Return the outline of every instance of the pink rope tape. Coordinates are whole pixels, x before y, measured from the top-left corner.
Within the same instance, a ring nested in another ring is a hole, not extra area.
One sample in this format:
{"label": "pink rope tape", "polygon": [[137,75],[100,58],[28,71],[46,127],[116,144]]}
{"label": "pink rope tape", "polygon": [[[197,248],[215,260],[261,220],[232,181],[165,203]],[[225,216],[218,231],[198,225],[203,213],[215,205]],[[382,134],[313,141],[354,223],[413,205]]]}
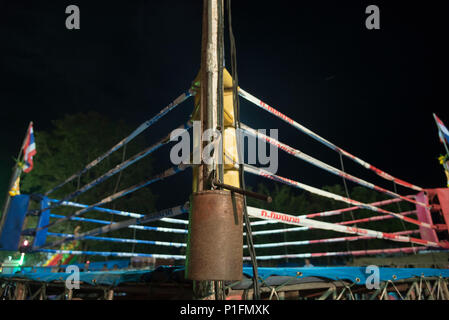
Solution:
{"label": "pink rope tape", "polygon": [[[253,231],[251,235],[256,235],[275,234],[287,232],[306,231],[313,229],[314,228],[302,227],[294,227],[296,228],[278,229],[265,230],[257,231]],[[356,220],[348,221],[336,223],[336,224],[341,225],[345,225],[357,223],[362,223],[372,221],[384,220],[393,218],[395,217],[389,216],[377,216]],[[282,223],[282,221],[272,220],[260,220],[262,221],[251,222],[251,226],[263,225],[270,224]],[[401,215],[407,215],[415,213],[415,211],[411,211],[407,212],[402,212]],[[303,215],[301,216],[296,216],[299,218],[307,218]],[[243,234],[246,235],[246,233]]]}
{"label": "pink rope tape", "polygon": [[[344,225],[360,223],[376,221],[385,220],[394,218],[395,217],[384,215],[380,216],[370,217],[366,218],[349,221],[346,221],[338,223],[336,224]],[[411,211],[401,212],[400,214],[404,216],[414,214],[417,212],[413,210]]]}
{"label": "pink rope tape", "polygon": [[[324,217],[338,215],[342,214],[346,212],[353,211],[354,211],[361,208],[357,206],[355,206],[347,208],[334,210],[315,213],[298,216],[301,217],[305,218]],[[395,198],[396,199],[392,199],[386,200],[370,203],[370,205],[377,206],[381,206],[402,201],[401,199]],[[277,221],[270,221],[267,220],[263,221],[251,222],[251,226],[265,225],[267,224],[280,223]]]}
{"label": "pink rope tape", "polygon": [[281,142],[255,130],[241,123],[241,127],[246,131],[253,135],[262,139],[274,146],[288,153],[313,165],[343,178],[351,181],[360,185],[380,192],[388,195],[394,198],[399,198],[403,200],[414,204],[419,205],[430,208],[431,207],[422,202],[416,201],[408,197],[400,195],[396,193],[373,184],[344,172],[323,162],[308,155]]}
{"label": "pink rope tape", "polygon": [[[254,244],[254,248],[263,248],[276,247],[296,245],[305,245],[321,243],[333,243],[337,242],[350,241],[365,240],[374,239],[373,237],[367,236],[352,236],[348,237],[341,237],[324,239],[308,240],[297,241],[277,243]],[[402,231],[393,234],[402,235],[408,235],[420,232],[417,230],[408,230],[406,231]],[[242,247],[247,248],[246,244]]]}
{"label": "pink rope tape", "polygon": [[338,147],[332,143],[298,123],[292,119],[247,92],[240,88],[239,89],[239,95],[261,108],[267,111],[277,117],[288,123],[294,127],[299,130],[332,149],[344,155],[349,158],[358,163],[367,169],[372,171],[383,178],[394,182],[405,187],[418,191],[422,191],[422,188],[404,181],[400,179],[394,177],[366,162],[344,150]]}
{"label": "pink rope tape", "polygon": [[[352,207],[341,209],[334,210],[315,213],[305,215],[306,218],[311,218],[319,216],[320,217],[324,217],[342,214],[343,213],[356,210],[361,208],[359,206],[356,206]],[[370,203],[370,205],[375,206],[382,206],[402,201],[401,199],[395,198],[397,199],[392,199],[386,200]]]}
{"label": "pink rope tape", "polygon": [[[373,221],[384,220],[394,218],[393,216],[388,215],[380,215],[382,216],[378,216],[360,219],[356,220],[348,221],[337,223],[338,224],[346,225],[349,224],[361,223]],[[266,221],[261,221],[251,222],[251,227],[255,226],[262,225],[280,223],[277,221],[270,221],[264,220]],[[404,215],[410,215],[416,213],[416,212],[417,211],[414,210],[410,211],[402,212],[399,214]],[[315,216],[318,214],[306,214],[308,215],[303,215],[297,216],[300,218],[311,218],[311,216]],[[357,207],[352,207],[355,208],[359,208]],[[372,203],[372,205],[374,204],[376,203]]]}
{"label": "pink rope tape", "polygon": [[263,219],[268,219],[282,221],[283,223],[302,226],[311,228],[320,229],[352,234],[357,234],[363,236],[367,236],[400,242],[409,242],[421,245],[436,247],[443,247],[443,245],[430,241],[399,235],[367,229],[346,226],[325,222],[308,219],[277,212],[269,211],[252,207],[248,207],[248,214],[251,216]]}
{"label": "pink rope tape", "polygon": [[[364,250],[337,252],[310,253],[292,254],[282,255],[260,256],[255,257],[260,260],[269,260],[291,258],[307,258],[316,257],[337,256],[341,256],[350,255],[354,256],[375,255],[384,253],[385,254],[390,254],[402,252],[405,253],[413,253],[419,251],[429,249],[426,247],[407,247],[403,248],[381,249]],[[244,257],[243,260],[250,260],[250,257]]]}
{"label": "pink rope tape", "polygon": [[361,207],[362,208],[394,216],[400,219],[416,225],[421,226],[427,228],[431,228],[435,229],[436,227],[427,223],[422,222],[415,219],[410,218],[367,204],[348,198],[326,191],[310,186],[301,183],[290,179],[275,175],[262,169],[254,167],[249,165],[245,165],[244,170],[250,173],[257,175],[276,181],[296,187],[310,192],[318,195],[332,199]]}

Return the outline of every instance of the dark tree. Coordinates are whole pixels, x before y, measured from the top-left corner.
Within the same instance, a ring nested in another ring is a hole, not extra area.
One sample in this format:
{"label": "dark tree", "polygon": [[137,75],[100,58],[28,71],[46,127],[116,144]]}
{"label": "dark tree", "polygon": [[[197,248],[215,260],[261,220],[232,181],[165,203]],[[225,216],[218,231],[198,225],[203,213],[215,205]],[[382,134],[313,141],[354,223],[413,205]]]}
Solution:
{"label": "dark tree", "polygon": [[[102,154],[126,136],[131,133],[134,128],[121,121],[117,122],[109,119],[103,115],[92,112],[87,114],[68,115],[61,119],[53,121],[54,129],[47,131],[36,131],[35,135],[38,152],[34,159],[34,169],[29,173],[22,176],[21,193],[44,193],[84,167],[88,163]],[[154,155],[151,155],[140,160],[121,172],[71,201],[91,205],[103,198],[152,176]],[[53,199],[60,199],[95,179],[115,166],[148,146],[144,134],[108,157],[95,167],[50,195]],[[115,201],[105,206],[110,208],[139,213],[150,213],[156,210],[156,198],[149,186]],[[101,251],[129,251],[136,248],[129,244],[98,241],[83,241],[82,249]],[[73,233],[76,226],[81,224],[81,233],[102,225],[91,223],[66,222],[50,228],[52,232]],[[137,238],[144,239],[150,236],[147,232],[125,228],[102,236],[112,236],[126,238]],[[110,221],[122,221],[130,218],[115,215],[111,215],[94,211],[90,211],[81,216]],[[77,210],[77,208],[57,207],[51,213],[66,215]],[[156,249],[148,245],[138,247],[140,252],[151,252]],[[37,220],[29,219],[28,223],[31,227]],[[47,241],[56,240],[50,237]]]}

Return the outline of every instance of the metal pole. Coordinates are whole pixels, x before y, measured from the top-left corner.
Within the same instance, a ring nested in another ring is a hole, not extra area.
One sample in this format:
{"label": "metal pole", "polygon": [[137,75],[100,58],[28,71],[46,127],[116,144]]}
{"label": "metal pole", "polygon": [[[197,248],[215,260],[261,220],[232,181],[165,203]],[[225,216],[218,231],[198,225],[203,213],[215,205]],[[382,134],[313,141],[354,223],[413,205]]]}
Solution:
{"label": "metal pole", "polygon": [[217,0],[218,19],[217,28],[218,29],[217,40],[217,56],[218,68],[217,103],[217,130],[219,131],[221,140],[220,147],[217,151],[219,158],[219,162],[217,168],[217,177],[219,182],[224,183],[223,149],[224,137],[224,83],[223,76],[224,78],[223,70],[225,65],[224,58],[224,0]]}
{"label": "metal pole", "polygon": [[[218,57],[218,9],[217,2],[220,0],[203,0],[203,7],[202,38],[201,71],[201,97],[200,101],[201,133],[203,134],[205,130],[212,129],[216,129],[217,125],[218,79],[218,68],[219,64]],[[198,190],[199,192],[211,189],[212,175],[215,166],[204,163],[202,158],[198,173]],[[193,296],[197,299],[210,295],[214,290],[213,281],[193,281]],[[200,153],[202,157],[205,144],[212,141],[200,141]]]}
{"label": "metal pole", "polygon": [[[203,15],[203,25],[201,67],[201,102],[200,106],[202,133],[209,129],[216,129],[217,125],[218,79],[218,58],[217,54],[218,28],[218,19],[217,0],[204,0]],[[211,175],[214,169],[214,165],[206,164],[201,160],[199,179],[198,191],[210,190]],[[205,145],[212,141],[201,141],[201,146],[200,151],[202,156]]]}

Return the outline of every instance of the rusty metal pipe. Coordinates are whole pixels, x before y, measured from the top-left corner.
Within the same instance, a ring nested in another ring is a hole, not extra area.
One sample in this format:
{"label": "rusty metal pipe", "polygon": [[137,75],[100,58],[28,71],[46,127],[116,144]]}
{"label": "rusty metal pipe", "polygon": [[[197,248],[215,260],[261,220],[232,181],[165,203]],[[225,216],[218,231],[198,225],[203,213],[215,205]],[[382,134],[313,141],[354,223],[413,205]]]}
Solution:
{"label": "rusty metal pipe", "polygon": [[243,254],[243,196],[239,194],[226,190],[208,190],[193,194],[192,209],[189,219],[189,237],[187,247],[186,270],[186,278],[193,280],[242,280]]}

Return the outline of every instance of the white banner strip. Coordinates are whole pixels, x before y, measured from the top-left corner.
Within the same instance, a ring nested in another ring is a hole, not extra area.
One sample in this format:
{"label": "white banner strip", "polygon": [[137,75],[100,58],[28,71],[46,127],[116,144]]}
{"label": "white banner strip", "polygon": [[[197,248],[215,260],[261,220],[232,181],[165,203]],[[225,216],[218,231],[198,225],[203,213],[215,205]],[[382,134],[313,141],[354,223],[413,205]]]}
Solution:
{"label": "white banner strip", "polygon": [[368,236],[376,238],[390,240],[400,242],[408,242],[416,244],[437,247],[442,247],[437,243],[425,240],[399,235],[361,228],[346,226],[304,218],[299,218],[299,217],[277,212],[251,207],[247,207],[248,214],[251,216],[263,219],[277,220],[287,224],[298,225],[304,227],[333,231],[352,234],[357,234],[363,236]]}

